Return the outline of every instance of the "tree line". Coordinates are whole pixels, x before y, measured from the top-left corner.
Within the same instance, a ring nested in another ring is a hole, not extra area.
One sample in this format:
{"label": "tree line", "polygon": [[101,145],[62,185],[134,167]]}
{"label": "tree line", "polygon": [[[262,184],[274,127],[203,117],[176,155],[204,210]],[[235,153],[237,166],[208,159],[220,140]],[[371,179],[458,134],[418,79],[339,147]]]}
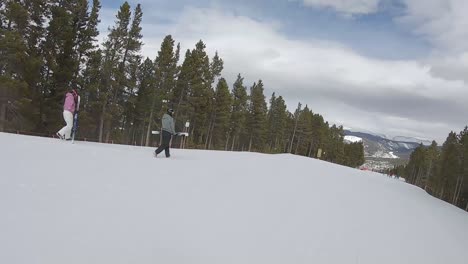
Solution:
{"label": "tree line", "polygon": [[298,105],[294,113],[289,112],[283,97],[273,93],[268,102],[264,93],[264,83],[260,80],[247,85],[240,73],[231,87],[222,76],[224,62],[217,52],[212,58],[207,54],[205,43],[201,40],[191,49],[186,50],[182,60],[180,45],[169,35],[165,37],[156,58],[144,58],[141,54],[142,41],[141,24],[143,13],[139,4],[133,8],[126,2],[121,5],[115,18],[115,24],[109,28],[107,37],[100,46],[97,39],[101,4],[99,0],[7,0],[0,3],[0,131],[18,130],[52,134],[63,124],[61,113],[64,94],[71,88],[76,88],[81,96],[79,137],[123,144],[153,145],[155,140],[150,131],[158,129],[161,115],[169,108],[175,109],[176,129],[181,132],[189,121],[187,146],[193,148],[274,153],[292,153],[305,156],[321,158],[333,162],[353,167],[363,164],[364,156],[362,143],[345,144],[343,128],[326,122],[320,114],[314,112],[307,106]]}
{"label": "tree line", "polygon": [[468,211],[468,126],[464,130],[458,133],[451,131],[443,144],[440,148],[434,140],[430,146],[421,145],[414,150],[407,165],[402,166],[398,166],[388,172],[390,173],[404,177],[406,181],[422,188],[432,195]]}

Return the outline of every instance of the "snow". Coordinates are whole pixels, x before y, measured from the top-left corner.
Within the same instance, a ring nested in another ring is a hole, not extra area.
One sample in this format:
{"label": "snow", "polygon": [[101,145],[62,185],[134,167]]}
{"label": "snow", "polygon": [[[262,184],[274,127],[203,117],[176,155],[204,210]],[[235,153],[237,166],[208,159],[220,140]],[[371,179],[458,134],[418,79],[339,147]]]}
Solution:
{"label": "snow", "polygon": [[398,143],[401,144],[404,148],[409,149],[411,148],[408,144],[404,143]]}
{"label": "snow", "polygon": [[349,263],[370,264],[441,263],[462,264],[468,261],[468,213],[433,197],[416,187],[380,174],[348,168],[313,159],[286,154],[272,155],[252,153],[191,150],[173,150],[171,159],[152,157],[153,148],[78,142],[74,144],[57,140],[0,133],[0,263],[30,264],[95,263],[115,264],[132,263],[146,264],[155,263],[260,263],[270,264],[291,263],[325,263],[334,264]]}
{"label": "snow", "polygon": [[423,138],[411,137],[401,136],[397,136],[393,138],[393,140],[402,142],[406,142],[422,144],[426,146],[430,146],[432,144],[432,140],[427,139]]}
{"label": "snow", "polygon": [[378,158],[393,159],[397,159],[400,157],[396,156],[393,152],[387,152],[380,150],[378,150],[373,154],[369,157]]}
{"label": "snow", "polygon": [[349,135],[345,135],[347,136],[344,136],[344,141],[346,142],[355,143],[364,141],[362,139],[362,138],[354,136]]}

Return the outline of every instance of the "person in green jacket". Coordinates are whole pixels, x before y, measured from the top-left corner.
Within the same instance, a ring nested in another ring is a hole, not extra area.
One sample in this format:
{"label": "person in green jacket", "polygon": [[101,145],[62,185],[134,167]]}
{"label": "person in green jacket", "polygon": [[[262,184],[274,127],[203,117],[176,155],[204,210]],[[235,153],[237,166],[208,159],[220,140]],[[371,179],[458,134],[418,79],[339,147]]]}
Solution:
{"label": "person in green jacket", "polygon": [[175,129],[175,125],[173,117],[174,111],[173,109],[169,109],[166,111],[168,112],[163,115],[162,120],[162,141],[160,145],[155,151],[155,158],[159,154],[164,150],[165,151],[165,155],[168,159],[170,156],[170,150],[169,148],[172,137],[176,135]]}

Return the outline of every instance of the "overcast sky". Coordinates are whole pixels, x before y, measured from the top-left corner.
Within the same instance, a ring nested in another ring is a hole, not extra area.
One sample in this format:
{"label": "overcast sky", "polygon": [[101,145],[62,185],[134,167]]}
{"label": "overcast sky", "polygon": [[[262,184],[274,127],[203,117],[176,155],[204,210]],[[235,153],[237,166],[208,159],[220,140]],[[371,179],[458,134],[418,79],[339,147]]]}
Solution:
{"label": "overcast sky", "polygon": [[[201,39],[207,44],[207,52],[213,56],[216,50],[224,61],[223,76],[232,84],[239,72],[243,75],[248,86],[258,79],[263,79],[267,100],[273,92],[284,97],[290,110],[294,109],[299,101],[324,117],[327,121],[355,129],[385,134],[391,137],[399,135],[435,139],[442,144],[450,130],[461,131],[468,121],[468,1],[464,0],[240,0],[182,0],[178,1],[146,0],[136,1],[130,0],[133,9],[137,3],[142,3],[143,15],[143,55],[154,59],[165,35],[171,34],[182,47],[182,59],[186,49],[193,48],[196,42]],[[107,28],[114,25],[115,15],[121,1],[103,0],[101,14],[101,40],[107,35]]]}

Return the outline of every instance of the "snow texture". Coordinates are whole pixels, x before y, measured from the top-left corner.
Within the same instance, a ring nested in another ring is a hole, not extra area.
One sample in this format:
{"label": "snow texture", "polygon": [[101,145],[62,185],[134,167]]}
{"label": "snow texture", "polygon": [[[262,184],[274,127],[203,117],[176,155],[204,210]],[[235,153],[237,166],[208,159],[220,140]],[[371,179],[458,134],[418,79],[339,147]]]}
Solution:
{"label": "snow texture", "polygon": [[400,157],[396,156],[393,152],[385,152],[381,150],[379,150],[369,157],[376,158],[392,159],[396,159]]}
{"label": "snow texture", "polygon": [[400,158],[392,152],[389,152],[389,156],[390,154],[391,158],[396,159]]}
{"label": "snow texture", "polygon": [[346,142],[355,143],[364,141],[362,139],[362,138],[354,136],[347,135],[345,136],[344,137],[344,141]]}
{"label": "snow texture", "polygon": [[193,150],[172,150],[172,158],[153,158],[151,148],[78,142],[74,144],[57,140],[0,133],[0,263],[17,264],[126,264],[130,263],[149,264],[201,263],[205,264],[246,263],[262,264],[307,263],[412,264],[416,263],[433,264],[439,263],[465,264],[468,260],[468,213],[430,196],[420,189],[400,181],[371,172],[352,169],[308,158],[286,154],[274,155]]}

